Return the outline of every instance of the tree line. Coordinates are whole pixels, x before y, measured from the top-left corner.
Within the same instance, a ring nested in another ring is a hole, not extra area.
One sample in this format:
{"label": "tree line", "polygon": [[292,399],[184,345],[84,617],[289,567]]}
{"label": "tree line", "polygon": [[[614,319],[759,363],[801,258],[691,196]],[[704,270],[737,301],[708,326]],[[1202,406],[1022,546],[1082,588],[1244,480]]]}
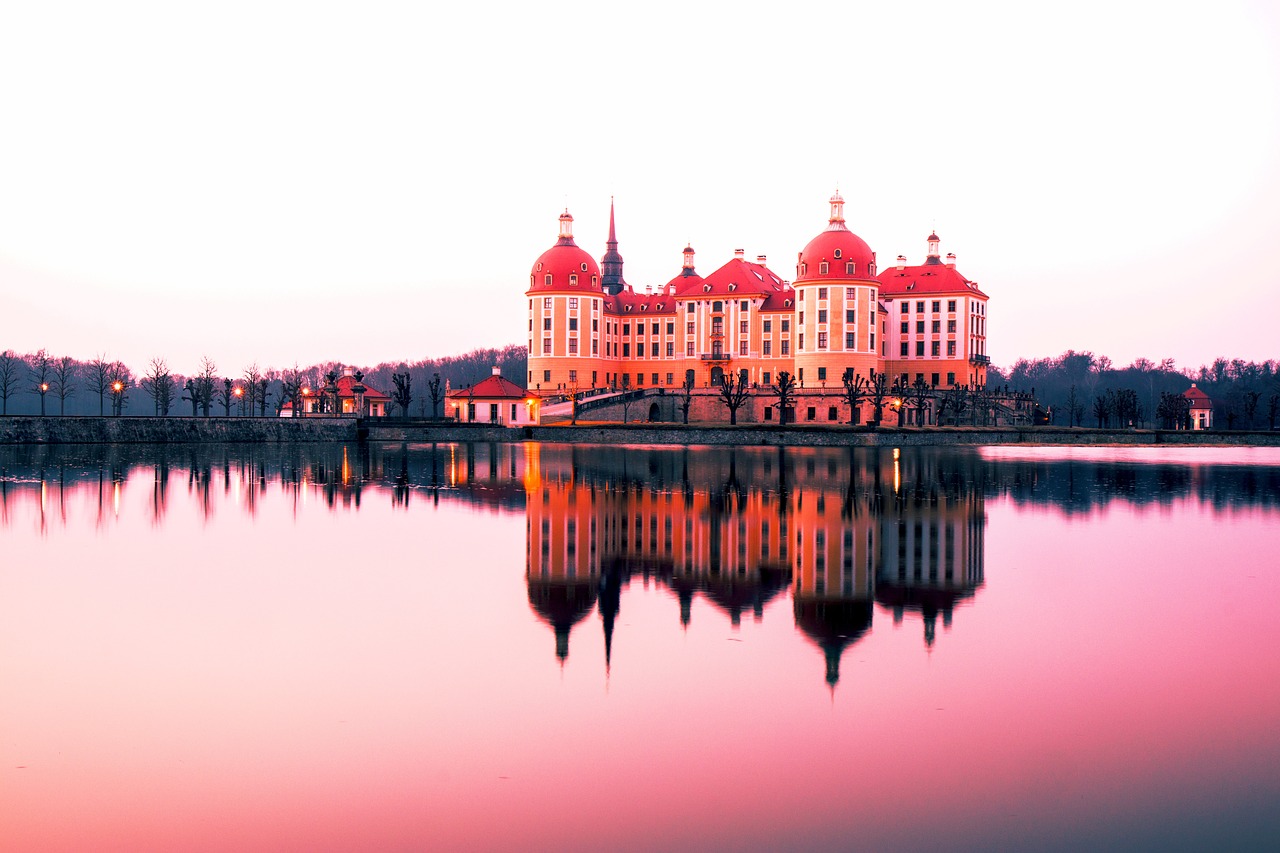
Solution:
{"label": "tree line", "polygon": [[[321,390],[352,366],[335,361],[282,368],[260,368],[255,362],[235,372],[221,368],[207,355],[192,375],[171,370],[165,358],[155,357],[139,370],[104,354],[85,360],[51,354],[45,349],[23,355],[8,349],[0,351],[0,415],[197,416],[275,416],[292,401],[296,409],[303,390]],[[490,375],[495,365],[508,380],[523,386],[528,365],[525,346],[511,345],[500,348],[480,348],[460,355],[411,361],[385,362],[359,371],[364,385],[390,395],[402,414],[433,417],[439,414],[446,390],[469,387]]]}
{"label": "tree line", "polygon": [[1239,429],[1275,428],[1280,421],[1280,361],[1273,359],[1260,362],[1221,358],[1199,368],[1180,370],[1170,358],[1157,363],[1143,357],[1124,367],[1115,367],[1110,358],[1087,351],[1068,350],[1055,358],[1019,359],[1007,371],[993,367],[989,370],[988,386],[1003,384],[1033,393],[1042,406],[1049,410],[1054,424],[1069,426],[1178,428],[1185,426],[1190,407],[1182,394],[1194,384],[1212,399],[1214,428]]}

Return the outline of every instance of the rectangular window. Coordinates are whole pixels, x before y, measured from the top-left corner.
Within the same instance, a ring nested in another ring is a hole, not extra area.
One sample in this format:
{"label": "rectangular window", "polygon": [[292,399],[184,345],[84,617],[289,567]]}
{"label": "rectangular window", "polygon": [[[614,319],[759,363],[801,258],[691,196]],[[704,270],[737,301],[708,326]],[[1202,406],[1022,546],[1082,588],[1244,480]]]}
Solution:
{"label": "rectangular window", "polygon": [[789,340],[782,340],[780,344],[780,349],[781,355],[785,356],[790,354]]}
{"label": "rectangular window", "polygon": [[802,326],[804,322],[805,312],[801,310],[798,314],[798,323]]}
{"label": "rectangular window", "polygon": [[846,316],[845,320],[846,324],[854,324],[856,321],[856,317],[854,309],[846,309]]}
{"label": "rectangular window", "polygon": [[802,332],[798,337],[798,346],[797,344],[798,351],[803,352],[804,350],[804,335]]}
{"label": "rectangular window", "polygon": [[818,290],[818,299],[822,300],[826,300],[828,297],[828,288],[824,287],[820,287]]}
{"label": "rectangular window", "polygon": [[644,386],[644,373],[636,373],[636,386]]}
{"label": "rectangular window", "polygon": [[551,378],[551,370],[544,370],[543,375],[543,381],[550,382]]}
{"label": "rectangular window", "polygon": [[816,407],[807,407],[806,414],[806,419],[809,421],[814,421],[816,418]]}
{"label": "rectangular window", "polygon": [[948,300],[948,312],[956,312],[956,300]]}
{"label": "rectangular window", "polygon": [[947,330],[950,334],[956,332],[957,322],[954,318],[950,320],[948,320],[948,325]]}
{"label": "rectangular window", "polygon": [[749,333],[749,321],[743,319],[740,323],[740,334],[745,335]]}
{"label": "rectangular window", "polygon": [[569,309],[578,309],[578,298],[574,297],[568,298],[568,305]]}
{"label": "rectangular window", "polygon": [[623,357],[630,357],[630,343],[622,343],[623,353]]}
{"label": "rectangular window", "polygon": [[578,322],[577,318],[569,318],[569,331],[578,331]]}
{"label": "rectangular window", "polygon": [[655,358],[659,357],[659,345],[657,342],[653,342],[650,347],[651,357]]}
{"label": "rectangular window", "polygon": [[763,333],[767,334],[771,333],[772,327],[772,320],[763,320]]}
{"label": "rectangular window", "polygon": [[941,306],[940,300],[934,300],[931,307],[933,313],[939,313]]}
{"label": "rectangular window", "polygon": [[909,303],[907,300],[903,300],[899,305],[900,309],[900,313],[904,314],[908,313],[909,309]]}
{"label": "rectangular window", "polygon": [[947,372],[947,381],[948,385],[955,385],[955,372]]}
{"label": "rectangular window", "polygon": [[[764,421],[772,421],[772,408],[773,407],[769,406],[764,409]],[[765,374],[766,377],[764,381],[767,385],[769,383],[768,374]]]}
{"label": "rectangular window", "polygon": [[[848,287],[846,290],[846,301],[854,301],[856,298],[856,288],[852,287]],[[852,268],[853,264],[851,262],[848,267]],[[852,269],[850,269],[850,273],[852,273]]]}
{"label": "rectangular window", "polygon": [[592,355],[598,355],[598,340],[594,339],[592,341]]}
{"label": "rectangular window", "polygon": [[670,335],[674,334],[674,323],[669,321],[666,325],[666,334]]}
{"label": "rectangular window", "polygon": [[940,341],[933,341],[931,344],[931,357],[938,357],[940,354]]}
{"label": "rectangular window", "polygon": [[[771,384],[771,372],[764,372],[762,375],[762,380],[765,385]],[[768,414],[768,410],[766,408],[766,415]]]}
{"label": "rectangular window", "polygon": [[578,353],[578,338],[569,338],[569,354],[574,355]]}
{"label": "rectangular window", "polygon": [[510,416],[509,421],[513,423],[517,420],[517,405],[514,403],[510,405]]}
{"label": "rectangular window", "polygon": [[948,341],[947,346],[947,355],[950,357],[954,357],[956,354],[956,341]]}
{"label": "rectangular window", "polygon": [[543,329],[547,331],[551,331],[551,322],[552,322],[550,317],[545,317],[544,322]]}
{"label": "rectangular window", "polygon": [[924,342],[919,340],[916,344],[916,356],[923,357],[924,353]]}
{"label": "rectangular window", "polygon": [[909,354],[908,350],[909,346],[908,342],[903,341],[900,345],[900,357],[907,357]]}
{"label": "rectangular window", "polygon": [[828,334],[825,330],[818,332],[818,350],[826,350],[828,343]]}
{"label": "rectangular window", "polygon": [[828,410],[828,421],[836,421],[838,418],[838,410],[836,406],[831,406]]}
{"label": "rectangular window", "polygon": [[932,333],[939,333],[941,330],[941,320],[933,320],[931,324],[931,329]]}
{"label": "rectangular window", "polygon": [[687,348],[686,355],[690,357],[695,356],[694,346],[694,342],[687,342]]}
{"label": "rectangular window", "polygon": [[916,334],[923,334],[925,329],[925,321],[919,319],[916,323]]}
{"label": "rectangular window", "polygon": [[545,297],[543,301],[543,306],[544,310],[550,310],[552,307],[552,297]]}
{"label": "rectangular window", "polygon": [[592,332],[598,332],[598,319],[592,319]]}
{"label": "rectangular window", "polygon": [[828,311],[825,309],[820,309],[818,312],[818,321],[820,324],[824,324],[828,322]]}
{"label": "rectangular window", "polygon": [[909,333],[909,321],[902,321],[900,328],[901,333],[905,335]]}
{"label": "rectangular window", "polygon": [[740,303],[740,311],[747,312],[749,309],[750,302],[746,300],[742,300]]}
{"label": "rectangular window", "polygon": [[856,348],[855,333],[853,332],[846,332],[845,337],[845,348],[848,350],[852,350]]}
{"label": "rectangular window", "polygon": [[666,373],[666,384],[669,386],[673,384],[673,373]]}
{"label": "rectangular window", "polygon": [[653,373],[651,377],[652,383],[654,385],[659,385],[659,373]]}
{"label": "rectangular window", "polygon": [[740,355],[744,356],[748,355],[748,342],[744,340],[740,342],[739,353]]}
{"label": "rectangular window", "polygon": [[924,313],[925,307],[925,301],[916,301],[916,313]]}
{"label": "rectangular window", "polygon": [[547,338],[543,340],[543,354],[551,354],[551,339]]}
{"label": "rectangular window", "polygon": [[939,373],[931,373],[931,384],[936,387],[939,383]]}
{"label": "rectangular window", "polygon": [[771,356],[771,341],[766,340],[762,342],[762,354],[765,356]]}
{"label": "rectangular window", "polygon": [[822,381],[826,380],[827,376],[827,367],[818,367],[818,380]]}
{"label": "rectangular window", "polygon": [[790,324],[788,319],[783,319],[781,322],[781,332],[785,333],[790,331]]}
{"label": "rectangular window", "polygon": [[687,323],[687,334],[691,335],[695,334],[695,324],[692,320]]}
{"label": "rectangular window", "polygon": [[674,343],[669,341],[666,345],[666,356],[670,358],[674,356]]}
{"label": "rectangular window", "polygon": [[568,378],[571,383],[577,381],[577,370],[570,370],[568,373]]}

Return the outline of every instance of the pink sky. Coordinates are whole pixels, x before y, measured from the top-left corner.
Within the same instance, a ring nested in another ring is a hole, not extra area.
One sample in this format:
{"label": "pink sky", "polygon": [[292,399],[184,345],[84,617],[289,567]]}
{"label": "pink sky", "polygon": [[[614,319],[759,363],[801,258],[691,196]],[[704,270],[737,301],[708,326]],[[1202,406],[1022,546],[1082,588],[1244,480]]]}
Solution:
{"label": "pink sky", "polygon": [[305,3],[222,4],[211,10],[161,3],[10,5],[0,15],[0,191],[0,348],[119,357],[139,368],[156,355],[188,373],[208,354],[225,370],[331,359],[362,363],[429,357],[523,341],[523,292],[531,263],[556,238],[556,217],[566,204],[576,217],[580,245],[602,254],[610,195],[617,197],[621,248],[632,285],[661,285],[679,270],[681,247],[691,241],[705,273],[742,248],[791,279],[795,254],[825,223],[827,197],[839,186],[850,224],[887,263],[901,252],[918,262],[934,227],[962,270],[991,294],[991,355],[997,364],[1079,347],[1110,355],[1120,365],[1140,355],[1193,367],[1219,356],[1274,358],[1280,299],[1270,256],[1280,221],[1280,24],[1273,3],[1243,0],[1208,6],[1083,3],[1066,12],[1014,3],[788,4],[774,12],[653,3],[642,17],[584,2],[490,7],[393,5],[351,12]]}

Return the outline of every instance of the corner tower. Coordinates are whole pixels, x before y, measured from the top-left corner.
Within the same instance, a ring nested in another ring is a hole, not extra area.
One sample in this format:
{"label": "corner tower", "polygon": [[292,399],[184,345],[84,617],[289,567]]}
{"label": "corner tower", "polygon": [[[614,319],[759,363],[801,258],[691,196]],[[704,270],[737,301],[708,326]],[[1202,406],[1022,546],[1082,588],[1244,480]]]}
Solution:
{"label": "corner tower", "polygon": [[846,370],[867,379],[882,363],[878,313],[879,282],[876,278],[876,256],[865,241],[849,230],[845,222],[843,199],[838,191],[829,200],[830,209],[828,226],[799,253],[794,286],[796,293],[796,334],[795,377],[805,389],[821,388],[839,390]]}
{"label": "corner tower", "polygon": [[586,389],[603,380],[604,370],[600,340],[604,298],[600,271],[594,259],[573,241],[573,218],[567,210],[559,218],[559,234],[556,243],[539,257],[531,270],[528,291],[528,388],[543,393]]}

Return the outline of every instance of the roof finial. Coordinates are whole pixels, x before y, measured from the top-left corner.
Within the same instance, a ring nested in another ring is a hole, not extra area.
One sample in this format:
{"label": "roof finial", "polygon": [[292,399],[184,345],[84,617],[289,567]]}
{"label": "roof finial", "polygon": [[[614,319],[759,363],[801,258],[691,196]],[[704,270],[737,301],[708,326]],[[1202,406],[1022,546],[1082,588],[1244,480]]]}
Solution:
{"label": "roof finial", "polygon": [[559,218],[560,225],[559,236],[559,241],[563,243],[573,244],[572,228],[573,218],[569,213],[566,206],[565,212]]}
{"label": "roof finial", "polygon": [[830,213],[828,230],[847,230],[843,211],[844,201],[838,190],[830,197]]}

